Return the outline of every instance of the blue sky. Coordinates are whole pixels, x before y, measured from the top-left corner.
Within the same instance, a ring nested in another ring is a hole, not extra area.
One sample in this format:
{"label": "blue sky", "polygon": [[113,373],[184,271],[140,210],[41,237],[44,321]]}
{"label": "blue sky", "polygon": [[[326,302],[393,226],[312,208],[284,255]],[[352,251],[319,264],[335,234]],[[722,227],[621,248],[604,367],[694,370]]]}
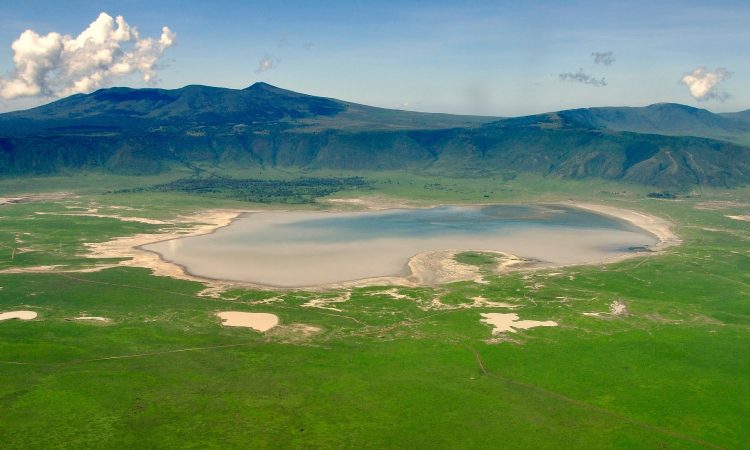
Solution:
{"label": "blue sky", "polygon": [[[0,74],[12,79],[15,68],[11,44],[28,28],[43,36],[52,31],[77,37],[102,11],[114,17],[120,15],[144,37],[158,37],[166,25],[177,35],[173,45],[167,47],[154,67],[158,87],[173,88],[195,83],[241,89],[259,80],[297,91],[385,107],[425,111],[509,116],[588,106],[621,105],[640,106],[658,102],[677,102],[722,112],[750,109],[750,2],[744,1],[575,1],[571,2],[439,1],[225,1],[120,0],[116,1],[69,0],[65,1],[4,0],[0,15]],[[698,78],[718,74],[719,80],[704,101],[698,101],[680,78],[703,66]],[[48,102],[50,95],[1,100],[0,109],[6,111]],[[104,79],[101,86],[124,85],[138,87],[147,85],[138,74]],[[592,52],[611,52],[615,60],[610,65],[594,64]],[[265,57],[267,70],[257,70]]]}

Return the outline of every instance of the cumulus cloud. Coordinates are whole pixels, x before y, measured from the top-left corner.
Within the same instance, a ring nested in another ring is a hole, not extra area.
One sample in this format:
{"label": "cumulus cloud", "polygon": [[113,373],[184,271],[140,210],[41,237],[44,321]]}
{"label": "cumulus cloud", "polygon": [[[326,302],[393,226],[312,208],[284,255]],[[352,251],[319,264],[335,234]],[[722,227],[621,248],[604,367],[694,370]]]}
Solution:
{"label": "cumulus cloud", "polygon": [[563,82],[575,82],[579,83],[586,84],[596,87],[600,87],[607,86],[607,82],[605,78],[597,78],[591,75],[585,73],[581,67],[578,72],[574,73],[570,72],[564,73],[560,73],[558,76],[559,80]]}
{"label": "cumulus cloud", "polygon": [[594,52],[590,55],[593,57],[595,64],[599,64],[609,66],[616,61],[613,51],[607,51],[605,52]]}
{"label": "cumulus cloud", "polygon": [[267,55],[260,59],[258,66],[255,72],[258,73],[266,72],[275,68],[278,66],[279,60]]}
{"label": "cumulus cloud", "polygon": [[135,73],[141,73],[145,82],[152,83],[156,80],[157,63],[166,49],[175,43],[175,34],[165,25],[159,38],[141,38],[137,29],[129,25],[122,16],[113,17],[102,12],[98,18],[76,37],[53,32],[43,36],[32,30],[25,30],[11,45],[15,69],[11,74],[0,79],[0,97],[7,99],[42,96],[63,96],[91,91],[100,87],[114,78]]}
{"label": "cumulus cloud", "polygon": [[724,68],[718,68],[712,71],[709,70],[705,67],[697,67],[690,72],[684,74],[680,81],[683,84],[688,87],[691,95],[698,101],[706,101],[714,99],[721,101],[725,100],[730,96],[726,93],[718,90],[718,85],[731,76],[731,72]]}

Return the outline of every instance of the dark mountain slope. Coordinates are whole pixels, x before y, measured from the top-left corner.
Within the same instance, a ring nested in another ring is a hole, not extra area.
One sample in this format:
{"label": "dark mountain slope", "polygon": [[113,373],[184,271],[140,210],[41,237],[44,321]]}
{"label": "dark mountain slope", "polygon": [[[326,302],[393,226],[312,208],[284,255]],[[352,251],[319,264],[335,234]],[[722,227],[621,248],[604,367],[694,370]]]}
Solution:
{"label": "dark mountain slope", "polygon": [[603,107],[567,110],[549,114],[530,117],[555,116],[569,124],[573,123],[590,128],[599,128],[619,131],[676,136],[689,136],[704,137],[741,143],[750,143],[750,120],[744,121],[735,116],[715,114],[706,110],[678,104],[662,103],[643,107]]}
{"label": "dark mountain slope", "polygon": [[0,131],[27,132],[36,134],[47,131],[56,133],[68,130],[90,130],[107,131],[148,129],[160,126],[220,126],[229,124],[247,126],[311,128],[309,129],[440,128],[481,124],[497,119],[481,117],[418,113],[377,108],[292,92],[263,83],[257,83],[242,90],[193,85],[174,90],[117,88],[103,89],[87,95],[79,94],[32,109],[0,115]]}
{"label": "dark mountain slope", "polygon": [[740,112],[730,113],[724,113],[718,114],[721,116],[727,118],[744,122],[750,123],[750,110],[745,110]]}
{"label": "dark mountain slope", "polygon": [[521,168],[525,171],[539,172],[574,178],[594,177],[627,181],[667,188],[682,188],[695,185],[732,186],[750,181],[750,148],[703,138],[665,136],[572,127],[549,128],[530,126],[512,128],[496,127],[484,127],[481,133],[473,133],[472,142],[481,141],[478,147],[486,162],[480,162],[479,166],[497,166]]}
{"label": "dark mountain slope", "polygon": [[742,121],[679,105],[656,105],[646,108],[594,108],[491,121],[485,118],[394,111],[295,93],[261,83],[242,90],[190,86],[175,90],[115,88],[74,96],[32,110],[0,115],[0,174],[12,175],[57,173],[75,170],[104,170],[128,174],[159,173],[177,165],[248,166],[362,170],[406,169],[468,177],[527,172],[579,178],[594,177],[634,182],[674,189],[697,185],[732,186],[750,182],[750,147],[700,137],[668,136],[689,129],[715,133],[733,130]]}

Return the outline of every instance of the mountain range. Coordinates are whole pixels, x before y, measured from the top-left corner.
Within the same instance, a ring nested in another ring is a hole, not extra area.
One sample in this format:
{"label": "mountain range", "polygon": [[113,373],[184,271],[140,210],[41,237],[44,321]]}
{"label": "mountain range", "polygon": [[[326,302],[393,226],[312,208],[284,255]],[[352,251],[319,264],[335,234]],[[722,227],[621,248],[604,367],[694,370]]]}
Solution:
{"label": "mountain range", "polygon": [[243,90],[192,85],[175,90],[114,88],[69,97],[35,108],[0,115],[0,176],[43,175],[93,170],[135,175],[162,173],[178,167],[268,167],[347,170],[409,170],[453,176],[481,177],[529,172],[572,178],[594,177],[645,184],[667,189],[684,189],[699,185],[729,187],[750,182],[750,111],[720,114],[683,105],[665,103],[642,107],[612,107],[577,109],[520,117],[506,118],[423,113],[385,109],[297,93],[259,82]]}

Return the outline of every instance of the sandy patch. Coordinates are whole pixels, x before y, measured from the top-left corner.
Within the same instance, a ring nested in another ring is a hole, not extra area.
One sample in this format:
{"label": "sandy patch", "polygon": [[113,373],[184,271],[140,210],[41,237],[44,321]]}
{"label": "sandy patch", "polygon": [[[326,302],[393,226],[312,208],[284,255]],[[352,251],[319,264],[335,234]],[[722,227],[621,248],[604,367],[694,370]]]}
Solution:
{"label": "sandy patch", "polygon": [[694,209],[703,210],[718,210],[749,207],[750,203],[745,203],[733,201],[724,201],[717,200],[713,201],[709,201],[696,203],[694,206]]}
{"label": "sandy patch", "polygon": [[610,305],[610,314],[617,316],[622,315],[626,315],[628,314],[628,310],[626,304],[620,301],[616,300],[617,301],[613,301]]}
{"label": "sandy patch", "polygon": [[603,317],[607,318],[610,317],[625,316],[630,315],[626,304],[619,300],[614,300],[609,306],[609,312],[584,312],[583,315],[593,317]]}
{"label": "sandy patch", "polygon": [[16,196],[0,197],[0,206],[5,205],[21,203],[25,203],[43,201],[50,201],[59,200],[72,197],[77,197],[75,194],[66,192],[55,192],[51,193],[31,194],[24,194]]}
{"label": "sandy patch", "polygon": [[35,212],[35,214],[40,215],[67,216],[81,216],[88,217],[107,218],[116,219],[121,221],[160,225],[166,225],[170,223],[162,220],[128,216],[123,216],[108,214],[101,214],[93,212],[77,213],[64,213],[42,212]]}
{"label": "sandy patch", "polygon": [[476,296],[470,298],[473,302],[470,304],[465,304],[459,305],[459,307],[466,308],[480,308],[487,307],[510,308],[515,308],[519,306],[503,302],[498,302],[489,300],[482,296]]}
{"label": "sandy patch", "polygon": [[268,336],[279,342],[293,344],[308,344],[312,337],[320,333],[322,329],[316,326],[302,323],[293,323],[286,325],[278,326],[268,332],[267,335]]}
{"label": "sandy patch", "polygon": [[497,259],[497,265],[495,271],[497,273],[502,273],[511,270],[524,267],[533,267],[540,262],[507,253],[495,252],[483,252],[486,253],[494,253]]}
{"label": "sandy patch", "polygon": [[325,199],[322,203],[334,206],[337,209],[364,210],[376,211],[376,210],[399,209],[406,209],[418,207],[415,201],[402,200],[384,197],[374,196],[369,197],[357,198],[331,198]]}
{"label": "sandy patch", "polygon": [[276,315],[267,313],[253,313],[243,312],[226,311],[216,313],[216,316],[220,318],[223,326],[232,327],[242,327],[251,328],[260,332],[264,332],[278,325],[279,321],[278,317]]}
{"label": "sandy patch", "polygon": [[320,332],[321,328],[314,326],[300,323],[291,324],[285,328],[294,332],[294,333],[303,335],[307,336],[315,334]]}
{"label": "sandy patch", "polygon": [[519,320],[519,316],[514,313],[482,313],[480,322],[493,326],[492,334],[497,335],[506,332],[516,333],[518,329],[528,329],[538,327],[550,327],[559,326],[555,321],[550,321]]}
{"label": "sandy patch", "polygon": [[340,295],[335,297],[327,298],[318,298],[312,299],[301,305],[302,307],[309,308],[314,308],[325,309],[340,312],[343,310],[330,305],[347,302],[351,299],[351,292],[345,292]]}
{"label": "sandy patch", "polygon": [[[260,289],[274,289],[320,291],[376,286],[393,286],[412,287],[429,286],[464,281],[470,281],[480,284],[487,284],[477,266],[459,263],[454,259],[457,254],[473,250],[446,250],[422,252],[410,258],[406,266],[411,274],[403,276],[391,276],[367,278],[321,285],[293,287],[289,288],[269,287],[261,284],[245,283],[234,283]],[[497,255],[498,261],[497,266],[493,272],[496,274],[527,267],[535,266],[538,262],[518,257],[507,253],[481,250],[485,253],[493,253]]]}
{"label": "sandy patch", "polygon": [[[81,256],[90,258],[123,259],[123,261],[107,264],[100,264],[89,268],[65,270],[62,265],[52,265],[12,268],[0,270],[4,274],[47,272],[55,271],[81,273],[94,272],[119,266],[130,267],[141,267],[151,269],[154,275],[203,282],[215,291],[223,291],[231,287],[248,285],[218,280],[209,280],[191,275],[178,265],[161,259],[160,255],[138,248],[145,244],[184,237],[206,234],[228,225],[241,214],[250,211],[228,210],[207,210],[193,215],[181,216],[168,223],[173,226],[165,228],[156,233],[141,234],[116,238],[109,241],[98,243],[84,243],[89,251]],[[123,219],[116,215],[114,218]]]}
{"label": "sandy patch", "polygon": [[59,265],[43,265],[41,266],[33,266],[27,267],[11,268],[0,270],[0,273],[5,274],[33,273],[39,273],[55,271],[59,268],[65,266]]}
{"label": "sandy patch", "polygon": [[411,258],[408,265],[412,275],[406,279],[419,286],[443,284],[462,281],[473,281],[480,284],[486,284],[478,266],[460,263],[454,259],[458,254],[473,251],[493,254],[497,259],[497,264],[494,271],[497,275],[522,266],[526,266],[534,262],[508,253],[480,250],[446,250],[444,251],[434,251],[421,253]]}
{"label": "sandy patch", "polygon": [[386,295],[396,300],[403,300],[412,298],[407,295],[403,294],[401,294],[397,288],[393,288],[393,289],[384,290],[384,291],[373,292],[368,295]]}
{"label": "sandy patch", "polygon": [[91,321],[102,322],[106,323],[111,321],[111,319],[105,317],[95,316],[81,316],[73,318],[73,320],[84,321]]}
{"label": "sandy patch", "polygon": [[152,269],[154,275],[205,282],[218,285],[223,288],[237,284],[226,282],[214,282],[188,274],[181,266],[163,260],[158,254],[140,249],[139,247],[148,243],[210,233],[217,229],[228,225],[244,211],[234,210],[209,210],[194,215],[178,217],[173,223],[177,226],[173,229],[155,234],[142,234],[117,238],[106,242],[85,244],[90,251],[84,256],[92,258],[128,258],[116,264],[99,266],[97,269],[119,266],[136,267],[144,267]]}
{"label": "sandy patch", "polygon": [[250,304],[255,305],[262,305],[274,303],[283,303],[284,299],[281,297],[276,296],[270,298],[261,300],[251,301]]}
{"label": "sandy patch", "polygon": [[0,321],[15,319],[22,320],[33,320],[38,316],[37,312],[24,310],[18,311],[12,311],[8,312],[0,313]]}
{"label": "sandy patch", "polygon": [[412,257],[409,261],[408,266],[412,274],[409,278],[419,285],[431,285],[482,279],[479,267],[460,263],[455,260],[455,256],[462,251],[458,250],[447,250],[445,251],[434,251],[421,253]]}
{"label": "sandy patch", "polygon": [[275,331],[281,334],[291,334],[295,336],[308,337],[318,333],[321,331],[321,328],[311,325],[300,323],[295,323],[284,326],[277,327]]}
{"label": "sandy patch", "polygon": [[726,215],[725,217],[735,220],[742,221],[750,221],[750,215]]}
{"label": "sandy patch", "polygon": [[387,296],[395,300],[410,300],[412,301],[416,299],[408,295],[400,293],[399,288],[391,288],[391,289],[375,291],[362,294],[368,296]]}
{"label": "sandy patch", "polygon": [[440,296],[434,297],[429,300],[423,300],[417,297],[413,297],[399,293],[398,289],[393,289],[371,292],[364,295],[371,296],[379,296],[381,295],[388,296],[396,300],[406,300],[414,302],[418,308],[424,311],[431,311],[442,310],[440,311],[467,309],[482,308],[517,308],[519,305],[512,304],[504,302],[493,301],[481,296],[470,297],[471,303],[447,304],[443,303]]}

